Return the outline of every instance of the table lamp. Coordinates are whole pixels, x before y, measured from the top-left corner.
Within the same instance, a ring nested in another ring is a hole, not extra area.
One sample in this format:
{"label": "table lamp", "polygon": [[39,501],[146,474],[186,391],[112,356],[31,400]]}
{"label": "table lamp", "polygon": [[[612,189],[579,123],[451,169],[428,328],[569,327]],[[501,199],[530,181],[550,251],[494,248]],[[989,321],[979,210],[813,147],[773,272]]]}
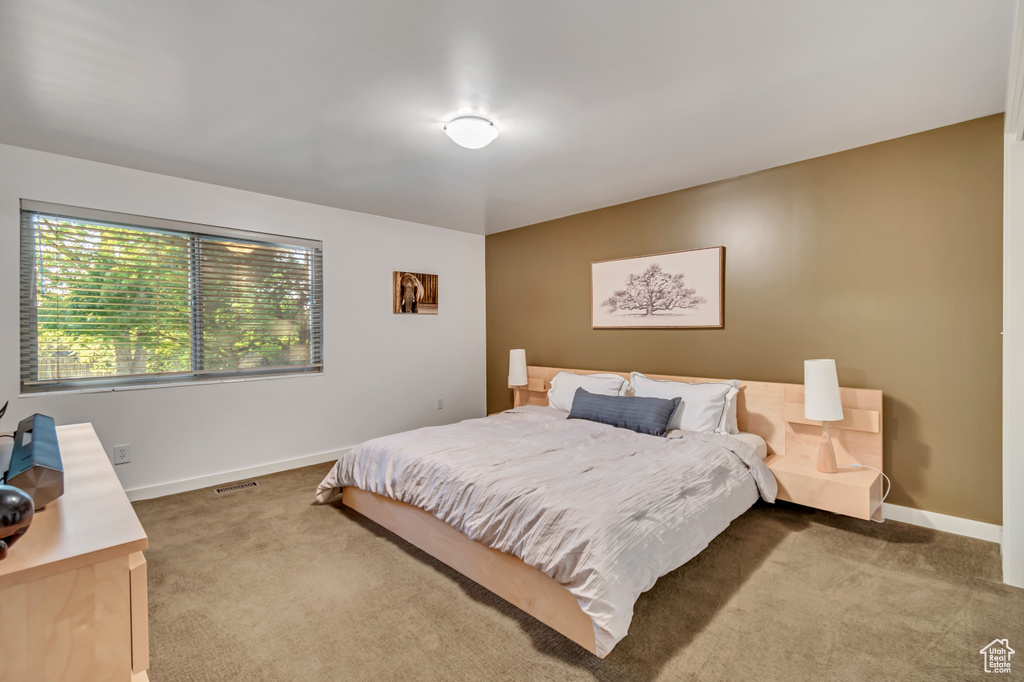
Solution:
{"label": "table lamp", "polygon": [[510,352],[509,363],[508,384],[510,388],[516,389],[515,396],[514,406],[518,407],[520,403],[520,391],[518,390],[527,386],[529,382],[527,369],[525,349],[512,349]]}
{"label": "table lamp", "polygon": [[823,431],[818,453],[817,470],[824,473],[837,473],[837,468],[834,450],[830,437],[829,422],[842,420],[844,416],[841,401],[836,368],[834,359],[805,360],[804,376],[805,397],[804,404],[805,418],[822,421]]}

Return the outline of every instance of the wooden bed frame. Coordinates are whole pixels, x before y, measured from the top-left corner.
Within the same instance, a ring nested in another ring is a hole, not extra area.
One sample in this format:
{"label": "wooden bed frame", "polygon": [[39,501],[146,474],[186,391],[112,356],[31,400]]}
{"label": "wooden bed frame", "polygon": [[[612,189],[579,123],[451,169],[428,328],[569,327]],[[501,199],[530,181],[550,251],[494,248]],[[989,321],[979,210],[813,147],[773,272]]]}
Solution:
{"label": "wooden bed frame", "polygon": [[[596,655],[595,634],[592,622],[566,588],[518,558],[480,544],[430,514],[415,507],[349,486],[343,489],[343,503],[416,546],[542,622]],[[782,465],[791,462],[802,470],[815,461],[821,433],[821,423],[803,418],[803,385],[742,381],[737,404],[738,429],[759,435],[769,444],[767,461],[775,472],[796,468]],[[838,464],[855,462],[882,469],[882,392],[877,390],[840,388],[845,419],[830,425]],[[514,405],[548,405],[547,394],[551,379],[562,370],[579,374],[612,373],[628,378],[628,373],[529,366],[527,386],[514,389]],[[820,476],[807,475],[785,479],[790,486],[807,486],[807,494],[821,494]],[[650,378],[698,383],[720,381],[716,379],[649,374]],[[877,496],[872,489],[872,506],[867,516],[877,515],[880,505],[880,482]],[[779,473],[780,499],[791,499],[784,490]]]}

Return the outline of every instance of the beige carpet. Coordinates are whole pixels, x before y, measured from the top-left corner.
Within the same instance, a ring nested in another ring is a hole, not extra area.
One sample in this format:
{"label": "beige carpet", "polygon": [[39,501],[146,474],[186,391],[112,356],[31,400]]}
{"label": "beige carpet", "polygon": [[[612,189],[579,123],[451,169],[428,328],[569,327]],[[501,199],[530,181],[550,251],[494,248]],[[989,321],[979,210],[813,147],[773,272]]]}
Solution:
{"label": "beige carpet", "polygon": [[757,504],[691,562],[666,576],[638,600],[630,634],[603,662],[385,530],[341,507],[311,505],[314,488],[330,466],[324,464],[260,478],[259,488],[217,497],[208,489],[134,504],[148,535],[151,654],[150,679],[154,682],[222,681],[416,680],[962,680],[986,678],[979,649],[996,638],[1006,638],[1020,652],[1007,679],[1024,679],[1024,591],[1001,584],[998,545],[891,522],[877,525],[788,505]]}

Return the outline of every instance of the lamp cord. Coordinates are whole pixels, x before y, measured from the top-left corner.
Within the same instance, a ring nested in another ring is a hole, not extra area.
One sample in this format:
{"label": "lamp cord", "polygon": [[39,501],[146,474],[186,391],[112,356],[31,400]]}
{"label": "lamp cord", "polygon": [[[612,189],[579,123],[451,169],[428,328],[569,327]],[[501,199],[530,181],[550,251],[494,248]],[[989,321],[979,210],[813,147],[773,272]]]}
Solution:
{"label": "lamp cord", "polygon": [[[880,506],[884,502],[891,490],[891,481],[885,473],[879,469],[871,466],[858,463],[852,463],[850,464],[839,465],[840,467],[861,468],[866,468],[871,469],[877,472],[885,479],[886,483],[885,491],[880,502]],[[876,522],[881,523],[885,520],[881,520],[871,519]]]}

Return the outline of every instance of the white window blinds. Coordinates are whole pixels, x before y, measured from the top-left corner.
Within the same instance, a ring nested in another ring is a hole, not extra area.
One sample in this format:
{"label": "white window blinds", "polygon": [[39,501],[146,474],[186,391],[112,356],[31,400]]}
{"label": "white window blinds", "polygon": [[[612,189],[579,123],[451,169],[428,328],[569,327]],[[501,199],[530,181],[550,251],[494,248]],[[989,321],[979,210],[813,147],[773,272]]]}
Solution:
{"label": "white window blinds", "polygon": [[22,200],[22,267],[21,355],[23,392],[204,379],[231,376],[322,371],[322,256],[319,242],[27,201]]}

